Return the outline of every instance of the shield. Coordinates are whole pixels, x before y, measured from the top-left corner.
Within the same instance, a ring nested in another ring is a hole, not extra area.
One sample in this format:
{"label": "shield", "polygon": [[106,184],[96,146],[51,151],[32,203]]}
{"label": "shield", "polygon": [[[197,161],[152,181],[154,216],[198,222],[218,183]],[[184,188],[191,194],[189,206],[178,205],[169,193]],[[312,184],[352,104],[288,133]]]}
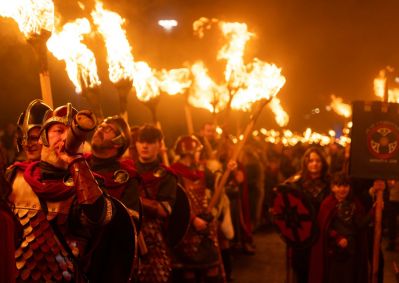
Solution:
{"label": "shield", "polygon": [[190,203],[185,191],[183,187],[179,183],[176,192],[176,201],[169,219],[169,221],[166,232],[166,236],[168,243],[171,247],[175,247],[182,240],[188,229],[190,224]]}
{"label": "shield", "polygon": [[134,282],[135,272],[137,269],[137,234],[134,222],[130,216],[126,207],[121,202],[116,199],[111,197],[113,206],[113,217],[109,224],[102,230],[91,257],[90,268],[87,273],[90,282]]}
{"label": "shield", "polygon": [[297,248],[305,248],[312,244],[317,232],[316,217],[312,204],[299,189],[292,183],[288,183],[277,186],[274,190],[274,194],[272,204],[273,223],[282,238],[290,247]]}

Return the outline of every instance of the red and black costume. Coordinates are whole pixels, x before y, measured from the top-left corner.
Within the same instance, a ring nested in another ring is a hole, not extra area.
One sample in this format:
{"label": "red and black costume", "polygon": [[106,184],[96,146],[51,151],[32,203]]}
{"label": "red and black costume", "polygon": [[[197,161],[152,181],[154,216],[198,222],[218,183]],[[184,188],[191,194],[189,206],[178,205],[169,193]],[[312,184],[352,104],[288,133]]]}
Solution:
{"label": "red and black costume", "polygon": [[101,229],[113,218],[113,206],[112,201],[103,195],[88,166],[84,159],[80,157],[75,159],[69,166],[68,170],[59,169],[45,162],[34,162],[29,164],[25,171],[15,169],[14,174],[10,174],[12,186],[12,190],[8,198],[13,205],[13,211],[23,228],[23,235],[20,244],[15,253],[17,272],[17,282],[72,281],[91,279],[92,269],[90,262],[90,255],[95,249],[96,237],[101,237]]}
{"label": "red and black costume", "polygon": [[176,192],[177,182],[176,177],[171,170],[156,161],[149,163],[142,163],[138,160],[136,164],[137,171],[140,176],[141,180],[139,187],[139,193],[143,209],[143,217],[141,229],[147,250],[145,252],[141,251],[138,277],[140,283],[147,282],[151,283],[164,282],[170,282],[170,278],[172,266],[170,252],[165,235],[165,229],[168,221],[168,217],[171,213],[176,197]]}
{"label": "red and black costume", "polygon": [[[219,254],[220,254],[217,236],[217,223],[207,212],[208,203],[210,198],[210,193],[207,189],[205,183],[205,175],[203,171],[188,167],[181,163],[177,162],[171,166],[172,170],[178,175],[180,184],[184,187],[186,193],[190,201],[191,217],[192,221],[196,216],[208,222],[208,226],[206,230],[202,231],[197,231],[193,225],[190,225],[188,230],[181,243],[176,246],[173,251],[174,257],[174,268],[177,270],[196,272],[199,276],[204,276],[205,282],[211,282],[215,276],[211,277],[206,277],[206,270],[216,267],[220,268],[222,264]],[[217,276],[218,279],[220,283],[220,276]],[[220,270],[219,275],[222,274]]]}
{"label": "red and black costume", "polygon": [[[290,185],[299,190],[303,193],[306,199],[310,202],[313,209],[314,219],[316,219],[318,214],[319,209],[322,202],[327,196],[329,192],[330,181],[328,177],[312,179],[308,176],[299,175],[295,175],[287,181]],[[297,283],[307,283],[308,281],[310,260],[311,246],[306,247],[290,248],[288,256],[289,256],[291,261],[291,265],[296,277]]]}
{"label": "red and black costume", "polygon": [[101,176],[100,183],[101,188],[105,190],[110,195],[119,200],[130,209],[135,211],[139,211],[139,196],[138,192],[139,176],[135,167],[134,162],[130,159],[120,159],[116,157],[112,158],[102,159],[91,154],[86,156],[86,159],[92,171]]}
{"label": "red and black costume", "polygon": [[[312,249],[310,270],[309,277],[309,283],[317,283],[321,282],[330,283],[359,283],[368,281],[367,236],[367,223],[371,220],[357,200],[346,199],[339,203],[334,196],[330,194],[322,203],[318,217],[318,222],[320,230],[320,236]],[[338,242],[342,239],[347,239],[348,243],[347,248],[338,247]]]}

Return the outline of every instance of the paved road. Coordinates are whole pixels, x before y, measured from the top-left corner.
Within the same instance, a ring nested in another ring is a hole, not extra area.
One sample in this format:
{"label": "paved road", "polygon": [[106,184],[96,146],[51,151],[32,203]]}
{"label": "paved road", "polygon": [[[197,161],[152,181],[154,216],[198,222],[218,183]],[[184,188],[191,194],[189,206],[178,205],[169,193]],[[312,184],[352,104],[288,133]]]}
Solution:
{"label": "paved road", "polygon": [[255,234],[256,254],[251,256],[239,254],[235,255],[233,263],[234,269],[233,277],[235,283],[283,283],[285,279],[285,245],[281,240],[277,234],[270,232],[260,232]]}
{"label": "paved road", "polygon": [[[252,256],[240,254],[236,254],[233,261],[234,269],[234,283],[285,283],[285,245],[279,237],[278,235],[272,232],[261,232],[256,234],[255,233],[256,254]],[[384,252],[385,263],[384,278],[384,283],[396,283],[392,266],[393,259],[399,263],[399,246],[396,252]],[[382,246],[385,247],[385,242]]]}

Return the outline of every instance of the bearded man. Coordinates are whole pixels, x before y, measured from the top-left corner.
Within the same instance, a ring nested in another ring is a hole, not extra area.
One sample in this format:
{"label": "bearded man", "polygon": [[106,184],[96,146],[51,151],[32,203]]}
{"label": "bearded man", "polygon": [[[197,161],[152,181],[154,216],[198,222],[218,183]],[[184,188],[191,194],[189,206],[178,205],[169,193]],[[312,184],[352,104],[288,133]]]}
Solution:
{"label": "bearded man", "polygon": [[[24,172],[18,170],[12,180],[12,190],[8,197],[8,201],[12,204],[13,213],[23,227],[23,235],[15,254],[17,273],[17,282],[85,282],[90,281],[101,282],[101,278],[107,278],[107,273],[112,272],[114,266],[110,266],[108,271],[93,264],[100,264],[100,259],[96,258],[98,243],[101,239],[105,228],[116,219],[114,215],[119,205],[109,197],[104,195],[81,153],[81,142],[75,142],[74,147],[67,141],[77,139],[71,127],[86,116],[75,110],[69,103],[52,111],[47,111],[40,134],[40,141],[43,145],[40,160],[30,163]],[[89,129],[94,128],[96,122],[89,119]],[[113,282],[128,282],[126,280]]]}

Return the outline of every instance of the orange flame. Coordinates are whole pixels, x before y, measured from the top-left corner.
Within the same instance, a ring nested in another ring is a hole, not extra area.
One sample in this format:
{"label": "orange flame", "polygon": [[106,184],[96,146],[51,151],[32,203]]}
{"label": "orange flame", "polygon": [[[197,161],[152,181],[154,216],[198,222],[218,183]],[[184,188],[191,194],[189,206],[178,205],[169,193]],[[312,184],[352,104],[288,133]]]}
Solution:
{"label": "orange flame", "polygon": [[97,67],[95,57],[92,51],[85,45],[81,41],[83,40],[83,36],[90,33],[91,29],[89,21],[84,18],[77,19],[73,22],[64,25],[61,32],[53,33],[47,42],[47,46],[50,52],[59,60],[64,60],[66,64],[66,69],[69,77],[73,84],[74,84],[76,93],[82,93],[82,87],[87,88],[93,88],[100,85],[101,83],[97,73]]}
{"label": "orange flame", "polygon": [[[285,79],[281,74],[281,70],[274,65],[262,61],[256,58],[250,64],[245,64],[243,59],[245,46],[247,42],[254,34],[248,31],[246,23],[231,23],[220,21],[216,19],[210,20],[206,18],[201,18],[193,24],[194,32],[202,37],[205,29],[210,29],[212,23],[218,22],[221,30],[228,42],[219,51],[217,59],[221,60],[226,60],[225,79],[231,100],[231,108],[241,110],[249,110],[254,102],[264,99],[268,100],[274,97],[285,83]],[[279,123],[284,124],[288,115],[284,115],[282,111],[275,110],[278,115]],[[275,109],[277,109],[277,102],[275,102]]]}
{"label": "orange flame", "polygon": [[220,22],[219,26],[222,31],[224,35],[228,40],[227,44],[224,45],[219,52],[217,59],[222,59],[226,60],[225,79],[228,83],[229,87],[236,88],[240,87],[245,80],[245,76],[246,70],[243,59],[245,46],[247,42],[254,34],[247,31],[247,24],[241,23],[234,23]]}
{"label": "orange flame", "polygon": [[315,144],[326,145],[330,143],[333,140],[335,139],[330,136],[326,135],[315,132],[312,132],[311,128],[307,128],[303,135],[303,139],[302,142],[311,144]]}
{"label": "orange flame", "polygon": [[[392,67],[388,67],[385,69],[379,71],[378,77],[374,79],[374,92],[376,96],[382,99],[384,99],[386,89],[387,79],[386,72],[393,72],[393,68]],[[399,89],[397,88],[389,88],[389,84],[388,87],[388,102],[399,103]]]}
{"label": "orange flame", "polygon": [[187,68],[181,68],[168,70],[163,69],[159,72],[157,74],[158,79],[160,84],[159,86],[162,91],[170,95],[182,94],[185,90],[189,88],[191,84],[190,74],[190,70]]}
{"label": "orange flame", "polygon": [[247,72],[245,72],[245,85],[237,91],[232,100],[231,107],[234,109],[249,110],[253,103],[262,99],[270,99],[276,96],[285,83],[285,77],[281,75],[281,69],[274,65],[259,60],[255,58],[253,63],[247,65]]}
{"label": "orange flame", "polygon": [[192,106],[205,109],[213,113],[217,113],[223,110],[226,106],[229,100],[229,96],[227,88],[223,84],[222,86],[218,85],[212,80],[208,74],[208,71],[202,62],[197,62],[191,66],[191,70],[193,77],[193,81],[190,90],[188,101]]}
{"label": "orange flame", "polygon": [[159,96],[160,94],[159,81],[155,75],[155,73],[151,68],[146,62],[135,62],[134,66],[133,79],[133,84],[136,90],[136,94],[138,99],[143,102],[147,102]]}
{"label": "orange flame", "polygon": [[278,144],[282,144],[286,146],[293,146],[299,143],[314,144],[318,144],[324,146],[329,144],[333,142],[336,142],[343,146],[350,144],[351,140],[348,136],[344,135],[340,136],[339,138],[335,137],[335,130],[328,130],[328,135],[312,131],[312,128],[307,128],[305,132],[304,131],[302,135],[287,129],[280,132],[272,129],[268,130],[263,128],[259,131],[255,131],[251,133],[259,139],[261,138],[260,134],[264,135],[264,141],[270,143]]}
{"label": "orange flame", "polygon": [[338,97],[334,96],[336,95],[331,95],[331,101],[330,105],[332,108],[337,114],[345,117],[348,118],[352,116],[352,112],[351,105],[344,103],[342,98]]}
{"label": "orange flame", "polygon": [[378,77],[374,79],[374,92],[376,96],[381,98],[382,99],[384,98],[386,79],[385,70],[381,70],[378,75]]}
{"label": "orange flame", "polygon": [[286,126],[287,125],[289,121],[289,117],[287,113],[282,107],[280,103],[280,99],[274,97],[268,105],[271,109],[275,116],[275,120],[278,125],[282,127]]}
{"label": "orange flame", "polygon": [[20,31],[28,38],[34,35],[40,35],[43,29],[47,31],[52,32],[54,28],[54,3],[50,0],[22,0],[14,1],[8,0],[0,1],[0,16],[13,18],[18,24]]}
{"label": "orange flame", "polygon": [[201,17],[201,18],[195,21],[194,20],[193,27],[194,34],[201,38],[204,36],[204,31],[205,29],[208,30],[211,28],[213,23],[217,23],[219,21],[216,19],[209,19],[205,17]]}
{"label": "orange flame", "polygon": [[133,56],[131,52],[131,47],[127,39],[125,30],[121,27],[124,23],[124,19],[120,17],[117,13],[105,10],[101,2],[96,2],[95,10],[91,14],[95,25],[96,25],[99,32],[104,38],[107,51],[107,57],[109,76],[111,82],[116,83],[122,80],[133,80],[134,63]]}

